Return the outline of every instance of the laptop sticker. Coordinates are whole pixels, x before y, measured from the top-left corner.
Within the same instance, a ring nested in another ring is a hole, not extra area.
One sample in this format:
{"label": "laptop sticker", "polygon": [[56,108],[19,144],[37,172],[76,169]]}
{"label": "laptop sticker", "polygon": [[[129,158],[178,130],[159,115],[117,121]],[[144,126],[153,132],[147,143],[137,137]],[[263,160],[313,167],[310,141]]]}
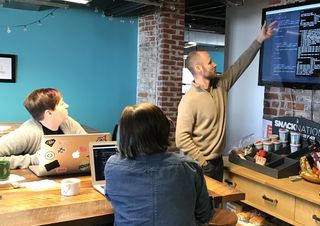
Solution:
{"label": "laptop sticker", "polygon": [[65,167],[60,167],[55,170],[57,173],[66,173],[67,172],[67,168]]}
{"label": "laptop sticker", "polygon": [[62,154],[66,152],[66,148],[62,147],[58,150],[59,151],[57,152]]}
{"label": "laptop sticker", "polygon": [[89,161],[84,161],[80,163],[79,168],[80,171],[89,171],[90,167]]}
{"label": "laptop sticker", "polygon": [[59,162],[57,161],[59,160],[54,160],[54,161],[44,165],[47,171],[51,171],[51,170],[56,168],[60,166]]}
{"label": "laptop sticker", "polygon": [[79,150],[77,150],[72,153],[72,158],[75,159],[76,159],[80,157],[80,153]]}
{"label": "laptop sticker", "polygon": [[50,160],[54,158],[55,156],[54,152],[50,151],[49,150],[46,154],[45,152],[45,159]]}
{"label": "laptop sticker", "polygon": [[53,146],[56,141],[55,139],[51,139],[46,141],[45,140],[45,144],[51,147]]}
{"label": "laptop sticker", "polygon": [[96,141],[97,142],[106,141],[106,136],[101,136],[103,137],[98,137]]}
{"label": "laptop sticker", "polygon": [[80,152],[88,152],[88,147],[82,146],[80,146],[79,149]]}

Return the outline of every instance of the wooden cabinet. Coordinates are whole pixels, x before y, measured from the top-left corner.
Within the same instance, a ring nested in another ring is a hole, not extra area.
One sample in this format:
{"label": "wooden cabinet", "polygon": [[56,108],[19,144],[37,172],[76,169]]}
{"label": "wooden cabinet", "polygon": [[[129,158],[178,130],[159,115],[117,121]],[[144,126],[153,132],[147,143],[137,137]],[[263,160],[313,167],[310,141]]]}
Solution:
{"label": "wooden cabinet", "polygon": [[239,176],[233,176],[232,180],[237,186],[235,187],[241,191],[245,192],[246,196],[244,202],[249,205],[253,206],[253,205],[257,208],[274,216],[281,216],[286,219],[294,220],[294,209],[290,208],[295,205],[295,198],[287,194],[271,188],[266,187],[258,183]]}
{"label": "wooden cabinet", "polygon": [[296,200],[295,209],[295,221],[297,221],[299,223],[310,226],[319,226],[320,224],[320,206],[306,201],[302,199],[297,198]]}
{"label": "wooden cabinet", "polygon": [[231,163],[225,158],[224,160],[226,168],[224,178],[232,186],[245,193],[245,200],[241,201],[260,210],[291,224],[301,226],[301,225],[310,226],[317,225],[315,226],[320,226],[320,198],[319,194],[320,190],[320,185],[311,183],[303,180],[292,182],[288,178],[278,179],[270,177],[241,166]]}

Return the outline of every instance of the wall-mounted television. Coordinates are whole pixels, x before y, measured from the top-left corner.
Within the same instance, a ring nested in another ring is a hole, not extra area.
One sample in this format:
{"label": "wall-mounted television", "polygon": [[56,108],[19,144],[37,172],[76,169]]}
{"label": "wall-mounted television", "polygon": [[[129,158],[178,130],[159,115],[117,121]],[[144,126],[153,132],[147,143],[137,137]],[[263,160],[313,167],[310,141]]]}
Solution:
{"label": "wall-mounted television", "polygon": [[307,2],[297,3],[265,8],[262,11],[262,23],[267,22],[267,25],[276,19],[277,22],[274,28],[274,33],[272,37],[264,42],[260,51],[259,74],[258,85],[275,86],[287,87],[305,89],[320,89],[320,5],[319,1],[309,1]]}

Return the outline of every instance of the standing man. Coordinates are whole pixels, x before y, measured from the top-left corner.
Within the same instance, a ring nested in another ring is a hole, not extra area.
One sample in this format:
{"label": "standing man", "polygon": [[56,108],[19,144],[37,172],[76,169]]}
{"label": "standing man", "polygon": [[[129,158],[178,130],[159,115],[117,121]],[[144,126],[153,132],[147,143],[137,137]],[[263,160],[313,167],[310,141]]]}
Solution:
{"label": "standing man", "polygon": [[236,81],[250,64],[259,50],[263,41],[271,37],[273,32],[273,26],[276,22],[275,21],[268,25],[264,24],[259,35],[256,39],[243,54],[239,57],[237,61],[226,70],[221,77],[216,78],[216,65],[212,60],[208,52],[204,51],[195,51],[190,53],[186,60],[186,66],[193,75],[194,80],[191,88],[182,99],[179,105],[176,130],[176,146],[198,162],[204,171],[204,174],[217,180],[222,181],[223,177],[223,164],[222,153],[225,146],[226,116],[227,101],[228,97],[228,92]]}

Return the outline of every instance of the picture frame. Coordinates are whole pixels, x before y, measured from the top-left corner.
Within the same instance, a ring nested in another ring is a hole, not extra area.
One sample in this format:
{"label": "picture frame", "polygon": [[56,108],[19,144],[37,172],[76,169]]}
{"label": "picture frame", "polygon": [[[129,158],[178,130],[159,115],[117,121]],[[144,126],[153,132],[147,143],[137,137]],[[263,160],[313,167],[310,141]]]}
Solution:
{"label": "picture frame", "polygon": [[0,54],[0,82],[15,83],[16,81],[16,55],[8,54]]}

